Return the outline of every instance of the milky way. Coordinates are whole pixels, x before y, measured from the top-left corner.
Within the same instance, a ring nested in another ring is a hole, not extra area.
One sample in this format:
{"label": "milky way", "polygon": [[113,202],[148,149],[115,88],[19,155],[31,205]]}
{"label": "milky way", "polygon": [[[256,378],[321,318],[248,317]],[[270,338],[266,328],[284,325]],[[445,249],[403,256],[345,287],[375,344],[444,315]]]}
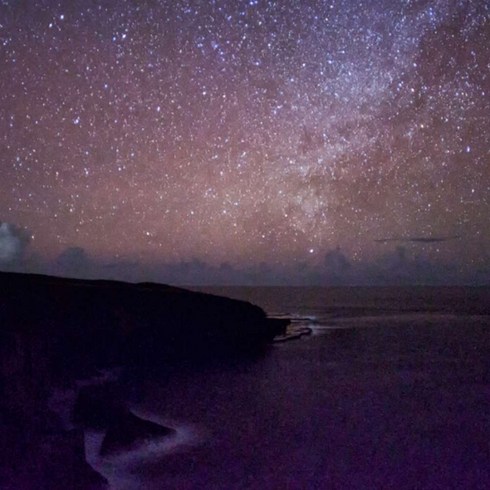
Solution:
{"label": "milky way", "polygon": [[[237,264],[321,261],[327,252],[339,246],[351,261],[370,261],[396,247],[390,240],[407,240],[415,253],[428,258],[480,268],[490,265],[490,196],[489,125],[490,3],[481,0],[205,1],[5,1],[0,2],[0,220],[26,228],[33,236],[30,249],[49,258],[74,245],[97,257],[171,262],[196,258],[215,265],[226,261]],[[455,240],[430,241],[447,235]]]}

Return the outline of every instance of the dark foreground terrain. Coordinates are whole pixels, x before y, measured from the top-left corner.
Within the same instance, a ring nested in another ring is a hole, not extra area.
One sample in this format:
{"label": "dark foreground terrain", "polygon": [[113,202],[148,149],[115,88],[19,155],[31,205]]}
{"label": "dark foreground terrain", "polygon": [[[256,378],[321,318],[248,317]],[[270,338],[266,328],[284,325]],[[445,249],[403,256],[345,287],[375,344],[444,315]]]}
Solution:
{"label": "dark foreground terrain", "polygon": [[229,356],[249,355],[260,350],[277,335],[284,331],[287,321],[268,319],[262,309],[246,302],[151,283],[131,284],[113,281],[90,281],[11,273],[0,273],[0,487],[4,489],[51,489],[55,488],[88,489],[107,488],[107,481],[85,462],[84,429],[106,429],[106,437],[101,450],[107,453],[121,451],[149,438],[172,436],[172,429],[140,419],[127,409],[118,383],[103,381],[99,369],[108,368],[197,362]]}

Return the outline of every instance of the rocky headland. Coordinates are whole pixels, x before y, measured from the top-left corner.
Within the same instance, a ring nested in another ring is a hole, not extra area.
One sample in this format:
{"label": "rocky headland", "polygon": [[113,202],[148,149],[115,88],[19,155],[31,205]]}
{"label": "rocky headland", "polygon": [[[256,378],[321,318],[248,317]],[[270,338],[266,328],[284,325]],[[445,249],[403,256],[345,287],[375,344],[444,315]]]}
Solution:
{"label": "rocky headland", "polygon": [[[139,441],[153,437],[171,437],[173,430],[138,418],[128,410],[116,383],[89,385],[80,390],[80,379],[91,379],[100,368],[144,366],[149,364],[163,367],[172,363],[201,361],[225,357],[247,355],[260,351],[277,336],[285,332],[288,320],[268,318],[262,309],[249,303],[152,283],[133,284],[114,281],[69,279],[45,276],[0,272],[0,487],[7,489],[55,488],[98,489],[107,488],[107,482],[85,462],[84,430],[95,426],[107,432],[101,451],[109,453],[133,447]],[[74,394],[66,403],[71,413],[68,423],[52,406],[53,393],[61,391]]]}

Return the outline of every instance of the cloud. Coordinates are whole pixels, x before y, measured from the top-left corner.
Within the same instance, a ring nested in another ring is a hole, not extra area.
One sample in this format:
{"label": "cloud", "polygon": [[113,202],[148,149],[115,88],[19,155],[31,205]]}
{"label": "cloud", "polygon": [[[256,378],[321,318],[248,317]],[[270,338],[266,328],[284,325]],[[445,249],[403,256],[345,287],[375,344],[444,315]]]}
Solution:
{"label": "cloud", "polygon": [[68,247],[56,258],[56,265],[57,273],[68,275],[79,276],[80,274],[84,275],[91,267],[91,262],[86,252],[82,247]]}
{"label": "cloud", "polygon": [[9,223],[4,222],[0,222],[0,263],[11,263],[19,261],[23,258],[26,248],[30,241],[30,238],[26,230]]}
{"label": "cloud", "polygon": [[422,254],[416,253],[408,249],[403,245],[398,245],[394,250],[390,250],[384,255],[369,262],[362,264],[362,268],[360,276],[361,283],[365,282],[371,285],[399,285],[422,284],[428,285],[459,284],[469,282],[468,275],[459,269],[456,263],[446,263],[442,261],[434,261]]}
{"label": "cloud", "polygon": [[339,246],[335,249],[327,252],[324,259],[324,268],[327,281],[333,284],[343,284],[348,280],[347,275],[351,267],[351,263],[346,256],[341,250]]}
{"label": "cloud", "polygon": [[403,242],[426,243],[438,243],[457,239],[462,238],[458,235],[453,236],[433,237],[418,237],[396,238],[389,238],[375,239],[374,241],[378,243],[397,242]]}

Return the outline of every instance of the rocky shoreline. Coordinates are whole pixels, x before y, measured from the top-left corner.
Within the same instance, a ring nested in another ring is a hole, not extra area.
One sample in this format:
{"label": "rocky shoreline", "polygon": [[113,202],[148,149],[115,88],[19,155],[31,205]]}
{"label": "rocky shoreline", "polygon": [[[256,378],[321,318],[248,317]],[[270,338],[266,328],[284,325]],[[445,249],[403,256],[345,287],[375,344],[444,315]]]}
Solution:
{"label": "rocky shoreline", "polygon": [[[249,303],[168,286],[148,283],[132,284],[113,281],[94,281],[0,272],[0,487],[7,489],[69,488],[98,490],[107,487],[107,481],[85,461],[84,430],[95,425],[106,432],[102,450],[107,453],[128,450],[147,438],[171,437],[172,429],[140,419],[127,409],[117,383],[105,383],[80,389],[77,380],[92,378],[99,368],[122,366],[132,367],[151,364],[161,366],[177,362],[191,362],[228,356],[248,355],[261,350],[277,336],[285,333],[288,319],[268,319],[263,310]],[[73,393],[68,422],[50,406],[55,389]]]}

